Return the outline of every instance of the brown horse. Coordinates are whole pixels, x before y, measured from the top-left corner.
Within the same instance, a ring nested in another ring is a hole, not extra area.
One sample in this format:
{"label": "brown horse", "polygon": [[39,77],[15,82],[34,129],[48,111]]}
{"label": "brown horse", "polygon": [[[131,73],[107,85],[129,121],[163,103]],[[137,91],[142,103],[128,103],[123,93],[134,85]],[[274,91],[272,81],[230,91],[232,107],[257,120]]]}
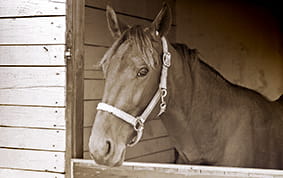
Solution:
{"label": "brown horse", "polygon": [[[89,145],[91,155],[97,163],[112,166],[121,165],[124,160],[126,146],[132,139],[138,133],[142,130],[143,120],[139,116],[144,114],[153,98],[157,93],[158,103],[150,111],[148,120],[155,118],[159,111],[159,103],[167,103],[166,111],[160,116],[178,152],[183,163],[228,166],[283,169],[283,108],[279,101],[273,102],[268,101],[261,95],[252,90],[231,84],[212,68],[200,60],[194,50],[188,49],[185,45],[175,44],[168,44],[168,50],[171,54],[171,66],[163,70],[166,66],[162,60],[162,56],[166,49],[166,41],[164,37],[170,29],[171,23],[171,14],[169,6],[165,5],[151,25],[146,27],[138,26],[129,27],[120,22],[112,8],[107,7],[107,17],[109,29],[116,40],[101,61],[106,80],[103,98],[98,110],[92,130]],[[159,94],[161,80],[165,81],[162,73],[166,73],[167,89],[167,94]],[[133,124],[122,115],[128,115],[133,119],[139,121],[137,125]]]}

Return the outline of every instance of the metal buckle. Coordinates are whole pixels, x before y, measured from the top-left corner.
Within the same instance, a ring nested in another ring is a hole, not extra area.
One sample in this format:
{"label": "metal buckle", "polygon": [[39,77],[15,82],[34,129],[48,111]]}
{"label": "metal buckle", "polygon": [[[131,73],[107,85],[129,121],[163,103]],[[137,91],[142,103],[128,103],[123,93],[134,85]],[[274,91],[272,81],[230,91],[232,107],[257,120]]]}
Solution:
{"label": "metal buckle", "polygon": [[169,52],[164,52],[163,57],[163,65],[167,67],[170,67],[171,63],[171,53]]}
{"label": "metal buckle", "polygon": [[134,130],[138,132],[142,131],[144,128],[144,124],[141,119],[141,118],[138,117],[136,121],[136,124],[134,126]]}

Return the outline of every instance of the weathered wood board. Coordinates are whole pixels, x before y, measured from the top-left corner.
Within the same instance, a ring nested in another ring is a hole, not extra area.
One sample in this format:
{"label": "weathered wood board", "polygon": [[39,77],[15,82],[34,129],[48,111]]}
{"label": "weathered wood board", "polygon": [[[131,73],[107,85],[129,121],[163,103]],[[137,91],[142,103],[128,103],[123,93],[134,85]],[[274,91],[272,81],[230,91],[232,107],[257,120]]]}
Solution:
{"label": "weathered wood board", "polygon": [[58,0],[54,1],[46,0],[1,0],[0,3],[0,17],[8,17],[29,16],[34,16],[53,15],[65,15],[66,13],[66,0]]}
{"label": "weathered wood board", "polygon": [[76,160],[72,160],[72,170],[73,178],[94,178],[98,177],[103,178],[147,178],[151,177],[158,178],[214,178],[222,178],[226,177],[233,178],[257,178],[261,177],[276,178],[283,178],[283,171],[277,170],[250,169],[241,168],[219,167],[200,166],[180,165],[164,164],[142,163],[125,162],[122,167],[115,167],[111,168],[97,165],[91,160],[78,160],[74,159]]}
{"label": "weathered wood board", "polygon": [[38,107],[34,107],[14,106],[0,106],[0,111],[1,115],[0,124],[2,126],[16,127],[35,128],[44,128],[61,129],[65,129],[66,127],[65,112],[65,108],[60,108]]}
{"label": "weathered wood board", "polygon": [[54,87],[52,86],[60,87],[64,87],[66,82],[66,73],[65,75],[66,68],[64,67],[0,67],[0,78],[1,76],[0,85],[0,90],[10,89],[25,88],[34,88],[41,87],[39,88],[48,87]]}
{"label": "weathered wood board", "polygon": [[56,44],[65,44],[66,21],[65,17],[35,17],[33,18],[10,18],[0,19],[0,44]]}
{"label": "weathered wood board", "polygon": [[[96,9],[88,8],[86,8],[86,18],[85,37],[86,35],[85,42],[87,44],[89,44],[101,46],[109,46],[113,43],[113,39],[108,29],[105,11]],[[151,21],[134,17],[123,15],[118,15],[118,19],[119,18],[124,22],[130,25],[138,25],[136,24],[143,25],[150,25]],[[173,25],[172,28],[168,36],[169,41],[175,41],[175,28]],[[95,29],[97,30],[92,30]]]}
{"label": "weathered wood board", "polygon": [[94,99],[98,100],[96,99],[101,99],[102,97],[103,92],[104,90],[105,80],[84,80],[84,89],[85,87],[84,95],[84,99],[90,100],[89,99],[95,100]]}
{"label": "weathered wood board", "polygon": [[96,70],[100,68],[99,65],[99,63],[103,56],[106,51],[107,51],[108,47],[91,46],[85,45],[85,64],[84,66],[85,70],[92,69],[96,69]]}
{"label": "weathered wood board", "polygon": [[30,105],[35,106],[33,105],[44,106],[54,106],[58,107],[61,106],[61,107],[65,106],[65,87],[42,87],[35,88],[37,87],[33,88],[26,88],[6,89],[1,89],[0,92],[0,104],[15,105]]}
{"label": "weathered wood board", "polygon": [[52,66],[65,65],[65,61],[64,56],[65,46],[63,45],[30,45],[28,46],[0,46],[0,65],[17,65],[46,66]]}
{"label": "weathered wood board", "polygon": [[36,170],[45,171],[58,172],[62,172],[62,174],[65,170],[65,152],[43,151],[30,150],[10,149],[0,148],[0,167],[3,168],[12,168],[17,169]]}
{"label": "weathered wood board", "polygon": [[38,171],[33,171],[19,170],[3,168],[0,168],[0,172],[1,178],[34,178],[65,178],[65,175],[63,174],[58,173],[54,173]]}
{"label": "weathered wood board", "polygon": [[[125,14],[136,17],[143,18],[151,20],[156,16],[161,8],[162,8],[163,2],[167,2],[168,4],[171,8],[173,16],[175,16],[175,4],[174,0],[153,0],[155,1],[147,0],[142,1],[124,0],[86,0],[86,5],[90,7],[105,9],[107,5],[111,5],[117,13]],[[175,24],[175,18],[173,18],[173,24]]]}
{"label": "weathered wood board", "polygon": [[44,150],[59,151],[65,151],[66,147],[66,140],[65,136],[66,134],[65,130],[41,129],[20,128],[6,127],[0,127],[0,147],[4,148],[5,147],[11,148],[32,149]]}

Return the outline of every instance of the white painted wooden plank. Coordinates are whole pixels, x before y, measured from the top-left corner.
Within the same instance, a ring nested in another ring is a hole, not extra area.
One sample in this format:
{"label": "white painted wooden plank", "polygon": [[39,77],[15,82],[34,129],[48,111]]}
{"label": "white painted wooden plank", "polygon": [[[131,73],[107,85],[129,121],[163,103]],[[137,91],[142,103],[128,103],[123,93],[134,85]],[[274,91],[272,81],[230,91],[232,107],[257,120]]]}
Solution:
{"label": "white painted wooden plank", "polygon": [[66,13],[66,0],[15,0],[1,0],[0,3],[0,17],[23,16],[32,16],[41,15],[39,16],[46,15],[65,15]]}
{"label": "white painted wooden plank", "polygon": [[4,127],[0,127],[0,147],[16,148],[33,149],[46,150],[61,151],[65,151],[66,140],[65,139],[66,134],[65,130],[58,130],[40,129],[20,128]]}
{"label": "white painted wooden plank", "polygon": [[65,106],[65,87],[39,87],[35,88],[29,88],[9,89],[0,89],[0,104],[24,105],[30,105],[51,106]]}
{"label": "white painted wooden plank", "polygon": [[63,152],[56,152],[42,151],[28,150],[10,149],[0,148],[0,167],[3,168],[10,168],[34,170],[48,171],[57,172],[64,172],[65,168],[64,169],[65,163],[65,153]]}
{"label": "white painted wooden plank", "polygon": [[1,116],[0,121],[0,125],[5,126],[27,127],[46,128],[53,128],[64,129],[66,128],[65,113],[65,108],[60,108],[38,107],[32,107],[12,106],[0,106],[0,114]]}
{"label": "white painted wooden plank", "polygon": [[0,177],[3,178],[65,178],[65,175],[60,173],[42,172],[36,171],[32,171],[20,170],[10,169],[0,168]]}
{"label": "white painted wooden plank", "polygon": [[66,76],[65,72],[66,68],[64,67],[0,67],[0,90],[3,89],[27,88],[45,87],[54,86],[60,86],[64,87],[66,84]]}
{"label": "white painted wooden plank", "polygon": [[63,45],[41,45],[37,46],[33,45],[34,46],[0,46],[0,65],[49,65],[47,66],[54,65],[65,65],[65,61],[64,56],[65,46]]}
{"label": "white painted wooden plank", "polygon": [[16,18],[0,19],[0,44],[63,44],[65,43],[66,21],[66,17],[37,17],[33,18]]}

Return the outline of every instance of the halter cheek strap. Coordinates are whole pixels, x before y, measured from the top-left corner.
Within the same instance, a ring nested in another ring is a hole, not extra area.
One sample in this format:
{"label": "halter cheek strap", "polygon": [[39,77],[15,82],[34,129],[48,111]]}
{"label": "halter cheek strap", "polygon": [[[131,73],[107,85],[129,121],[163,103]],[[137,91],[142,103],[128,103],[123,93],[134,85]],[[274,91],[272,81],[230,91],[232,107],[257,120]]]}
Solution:
{"label": "halter cheek strap", "polygon": [[131,147],[137,144],[140,140],[142,136],[144,127],[144,123],[160,100],[161,100],[160,107],[160,111],[158,115],[159,116],[163,113],[164,113],[166,109],[167,104],[166,106],[165,98],[167,94],[167,82],[168,68],[170,67],[171,63],[171,55],[168,51],[168,46],[165,37],[161,37],[163,49],[163,56],[162,61],[163,63],[161,73],[160,82],[159,87],[149,104],[147,106],[143,113],[139,116],[135,117],[127,113],[120,109],[105,103],[99,103],[97,107],[97,110],[108,112],[128,123],[132,125],[137,134],[133,139],[127,146]]}

